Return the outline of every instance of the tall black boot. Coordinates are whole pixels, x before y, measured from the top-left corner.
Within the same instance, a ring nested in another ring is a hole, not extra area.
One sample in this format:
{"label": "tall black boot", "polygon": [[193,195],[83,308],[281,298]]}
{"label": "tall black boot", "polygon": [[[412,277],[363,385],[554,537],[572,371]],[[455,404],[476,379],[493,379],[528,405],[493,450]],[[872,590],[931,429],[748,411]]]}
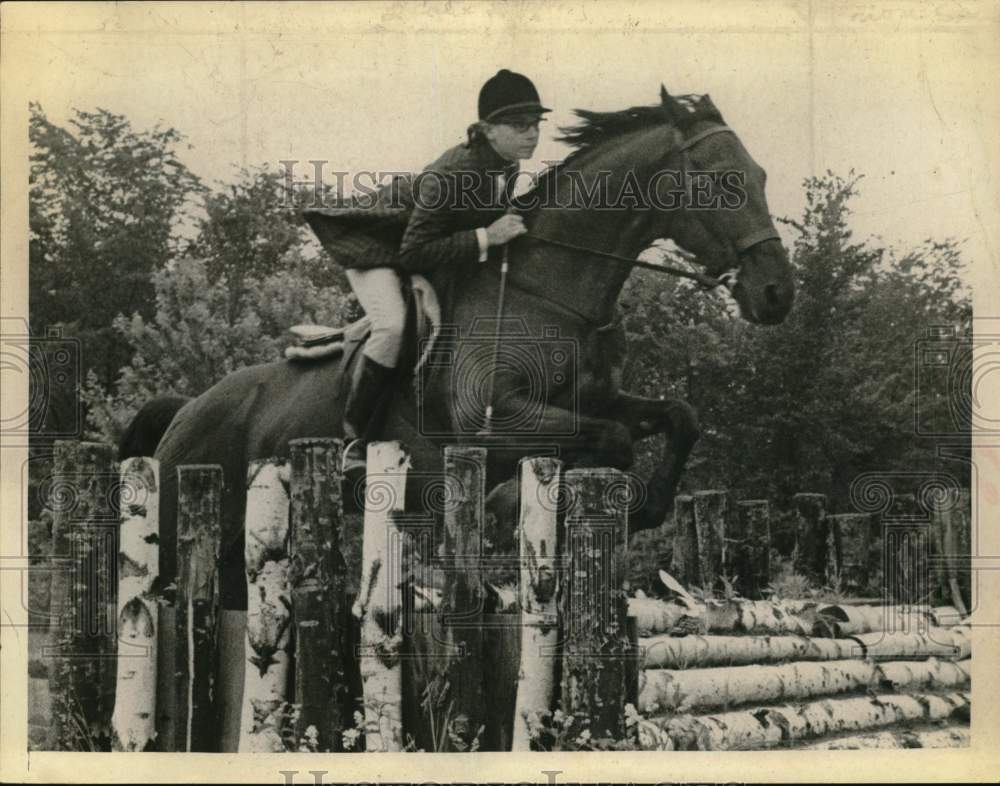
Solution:
{"label": "tall black boot", "polygon": [[362,354],[360,370],[353,376],[352,385],[344,410],[344,437],[350,441],[344,453],[343,469],[345,473],[364,466],[366,459],[366,448],[365,437],[371,424],[372,417],[396,369],[384,366]]}

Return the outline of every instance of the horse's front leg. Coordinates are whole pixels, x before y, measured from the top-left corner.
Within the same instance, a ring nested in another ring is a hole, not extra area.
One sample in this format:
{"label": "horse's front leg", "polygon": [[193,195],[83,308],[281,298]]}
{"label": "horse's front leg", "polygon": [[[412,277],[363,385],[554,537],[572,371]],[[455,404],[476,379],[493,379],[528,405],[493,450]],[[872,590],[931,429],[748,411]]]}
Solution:
{"label": "horse's front leg", "polygon": [[644,488],[636,491],[645,502],[630,517],[630,533],[660,526],[672,509],[677,488],[689,456],[700,435],[696,411],[688,403],[678,399],[655,399],[638,396],[621,390],[604,413],[624,425],[635,440],[663,432],[667,436],[663,459],[647,480],[643,481]]}

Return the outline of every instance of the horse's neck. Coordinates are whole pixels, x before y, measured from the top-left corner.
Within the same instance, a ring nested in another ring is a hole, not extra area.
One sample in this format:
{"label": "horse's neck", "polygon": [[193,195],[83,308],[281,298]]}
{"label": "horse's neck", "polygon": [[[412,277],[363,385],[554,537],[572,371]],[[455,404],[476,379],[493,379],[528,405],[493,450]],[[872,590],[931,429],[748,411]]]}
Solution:
{"label": "horse's neck", "polygon": [[[630,259],[636,258],[655,239],[653,210],[592,207],[559,208],[551,205],[580,204],[580,185],[590,189],[602,171],[608,173],[607,198],[614,207],[629,173],[644,187],[664,162],[661,156],[649,155],[650,150],[667,150],[676,143],[679,132],[672,128],[663,127],[637,133],[605,153],[594,151],[579,162],[562,165],[561,170],[550,182],[548,195],[542,197],[543,205],[530,218],[531,235]],[[526,289],[550,293],[561,302],[576,302],[582,311],[609,316],[631,271],[631,265],[601,256],[588,256],[585,252],[529,241],[511,262],[511,282]],[[576,182],[570,172],[569,167],[575,168]]]}

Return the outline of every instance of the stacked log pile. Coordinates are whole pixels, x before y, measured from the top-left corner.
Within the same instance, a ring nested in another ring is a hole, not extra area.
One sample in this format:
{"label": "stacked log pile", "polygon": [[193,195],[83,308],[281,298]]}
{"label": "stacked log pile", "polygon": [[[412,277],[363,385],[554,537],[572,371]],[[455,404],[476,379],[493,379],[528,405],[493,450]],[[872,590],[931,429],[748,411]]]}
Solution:
{"label": "stacked log pile", "polygon": [[639,744],[645,750],[751,750],[786,746],[830,749],[968,746],[971,686],[971,627],[950,608],[830,605],[807,601],[747,601],[740,599],[697,601],[685,592],[677,603],[643,597],[631,598],[629,612],[638,624],[641,665],[637,698]]}

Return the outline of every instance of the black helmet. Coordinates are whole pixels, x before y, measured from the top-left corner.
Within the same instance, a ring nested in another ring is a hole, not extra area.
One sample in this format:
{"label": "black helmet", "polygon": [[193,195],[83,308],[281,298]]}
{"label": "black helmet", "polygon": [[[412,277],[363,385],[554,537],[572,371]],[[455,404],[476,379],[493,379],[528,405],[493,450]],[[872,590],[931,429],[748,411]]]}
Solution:
{"label": "black helmet", "polygon": [[479,95],[478,104],[479,119],[483,121],[493,121],[503,116],[524,113],[541,114],[552,110],[541,105],[539,94],[530,79],[520,74],[503,69],[484,83]]}

